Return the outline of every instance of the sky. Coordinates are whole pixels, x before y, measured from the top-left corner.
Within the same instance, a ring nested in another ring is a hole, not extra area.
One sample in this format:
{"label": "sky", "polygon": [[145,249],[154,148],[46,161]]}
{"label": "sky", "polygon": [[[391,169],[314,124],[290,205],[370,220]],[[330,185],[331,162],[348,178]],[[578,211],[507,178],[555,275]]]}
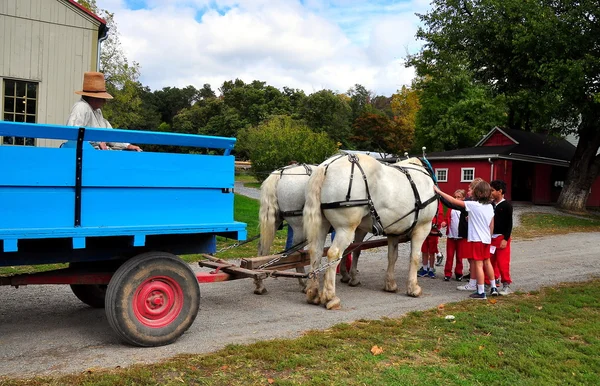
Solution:
{"label": "sky", "polygon": [[153,90],[169,87],[185,87],[189,85],[199,88],[208,82],[216,93],[224,81],[240,79],[247,83],[257,79],[282,90],[284,86],[304,90],[307,95],[323,89],[344,92],[359,83],[376,94],[389,96],[405,85],[410,85],[415,70],[404,66],[406,54],[419,52],[422,42],[416,41],[415,34],[420,22],[415,13],[427,13],[430,0],[135,0],[97,0],[98,7],[114,13],[124,53],[129,60],[138,62],[141,67],[140,81]]}

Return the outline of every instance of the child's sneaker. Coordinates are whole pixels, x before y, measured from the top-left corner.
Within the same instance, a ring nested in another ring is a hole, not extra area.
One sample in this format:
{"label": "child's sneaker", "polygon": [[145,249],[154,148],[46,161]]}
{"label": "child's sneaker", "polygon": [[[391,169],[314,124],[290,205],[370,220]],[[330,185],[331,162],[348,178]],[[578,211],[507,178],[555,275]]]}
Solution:
{"label": "child's sneaker", "polygon": [[450,280],[450,276],[445,276],[444,279],[444,281],[449,281]]}
{"label": "child's sneaker", "polygon": [[419,277],[423,277],[427,275],[427,272],[422,266],[417,273],[418,278]]}
{"label": "child's sneaker", "polygon": [[456,274],[455,276],[455,280],[460,282],[461,281],[463,280],[463,275],[460,275]]}
{"label": "child's sneaker", "polygon": [[475,292],[468,296],[473,299],[478,299],[483,300],[487,299],[485,292],[481,293],[479,293]]}
{"label": "child's sneaker", "polygon": [[501,281],[499,277],[497,280],[496,278],[496,287],[499,287],[501,283]]}
{"label": "child's sneaker", "polygon": [[490,291],[490,296],[499,296],[499,292],[497,288],[496,287],[492,287]]}
{"label": "child's sneaker", "polygon": [[457,290],[466,291],[475,291],[477,290],[477,286],[476,285],[472,285],[469,283],[465,284],[467,285],[461,285],[457,287]]}
{"label": "child's sneaker", "polygon": [[500,295],[503,296],[509,295],[511,292],[512,294],[512,290],[511,290],[509,285],[505,284],[501,290],[499,292]]}
{"label": "child's sneaker", "polygon": [[436,278],[434,277],[436,277],[434,272],[433,270],[429,270],[427,274],[428,277],[434,279]]}

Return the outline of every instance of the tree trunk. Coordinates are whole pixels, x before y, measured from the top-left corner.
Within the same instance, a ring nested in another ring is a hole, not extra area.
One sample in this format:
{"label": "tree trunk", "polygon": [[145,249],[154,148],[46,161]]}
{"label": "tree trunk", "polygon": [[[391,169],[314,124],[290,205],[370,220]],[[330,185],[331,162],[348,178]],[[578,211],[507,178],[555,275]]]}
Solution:
{"label": "tree trunk", "polygon": [[597,153],[600,146],[600,127],[599,122],[595,114],[589,114],[592,116],[585,117],[581,123],[578,132],[579,136],[579,140],[575,154],[571,160],[565,185],[558,199],[557,206],[563,209],[579,212],[585,212],[587,201],[590,191],[592,185],[598,176],[600,169],[600,157]]}

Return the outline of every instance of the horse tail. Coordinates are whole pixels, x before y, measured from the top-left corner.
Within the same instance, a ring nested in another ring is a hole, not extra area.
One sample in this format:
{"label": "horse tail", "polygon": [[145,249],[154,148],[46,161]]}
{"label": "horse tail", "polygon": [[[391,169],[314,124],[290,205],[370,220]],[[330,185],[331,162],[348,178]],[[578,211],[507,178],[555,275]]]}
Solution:
{"label": "horse tail", "polygon": [[306,201],[303,212],[304,230],[305,237],[310,243],[314,240],[318,240],[322,225],[321,198],[321,192],[323,183],[325,179],[325,173],[326,169],[322,166],[318,166],[313,172],[308,182],[306,190]]}
{"label": "horse tail", "polygon": [[259,256],[263,256],[269,254],[272,245],[275,237],[276,225],[278,225],[279,213],[279,207],[277,197],[277,186],[281,177],[279,172],[272,174],[262,183],[261,188],[259,216],[259,227],[260,233],[259,248],[258,252]]}

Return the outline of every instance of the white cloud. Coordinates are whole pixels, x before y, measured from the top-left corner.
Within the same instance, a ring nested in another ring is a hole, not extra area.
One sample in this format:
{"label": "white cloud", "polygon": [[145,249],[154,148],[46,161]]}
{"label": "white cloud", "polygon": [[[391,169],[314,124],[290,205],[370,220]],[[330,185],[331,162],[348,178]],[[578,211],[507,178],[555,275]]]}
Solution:
{"label": "white cloud", "polygon": [[224,81],[240,78],[246,82],[260,80],[279,88],[285,86],[302,89],[309,94],[324,88],[345,92],[357,82],[379,94],[389,95],[405,84],[409,84],[415,72],[402,64],[407,49],[414,53],[418,48],[414,37],[418,20],[414,14],[426,10],[423,0],[396,2],[390,5],[377,5],[376,1],[334,0],[324,1],[310,0],[299,1],[239,0],[147,0],[145,9],[129,10],[123,0],[97,0],[99,7],[114,12],[126,57],[141,64],[141,82],[154,90],[169,86],[184,87],[190,84],[199,87],[208,82],[216,92]]}

